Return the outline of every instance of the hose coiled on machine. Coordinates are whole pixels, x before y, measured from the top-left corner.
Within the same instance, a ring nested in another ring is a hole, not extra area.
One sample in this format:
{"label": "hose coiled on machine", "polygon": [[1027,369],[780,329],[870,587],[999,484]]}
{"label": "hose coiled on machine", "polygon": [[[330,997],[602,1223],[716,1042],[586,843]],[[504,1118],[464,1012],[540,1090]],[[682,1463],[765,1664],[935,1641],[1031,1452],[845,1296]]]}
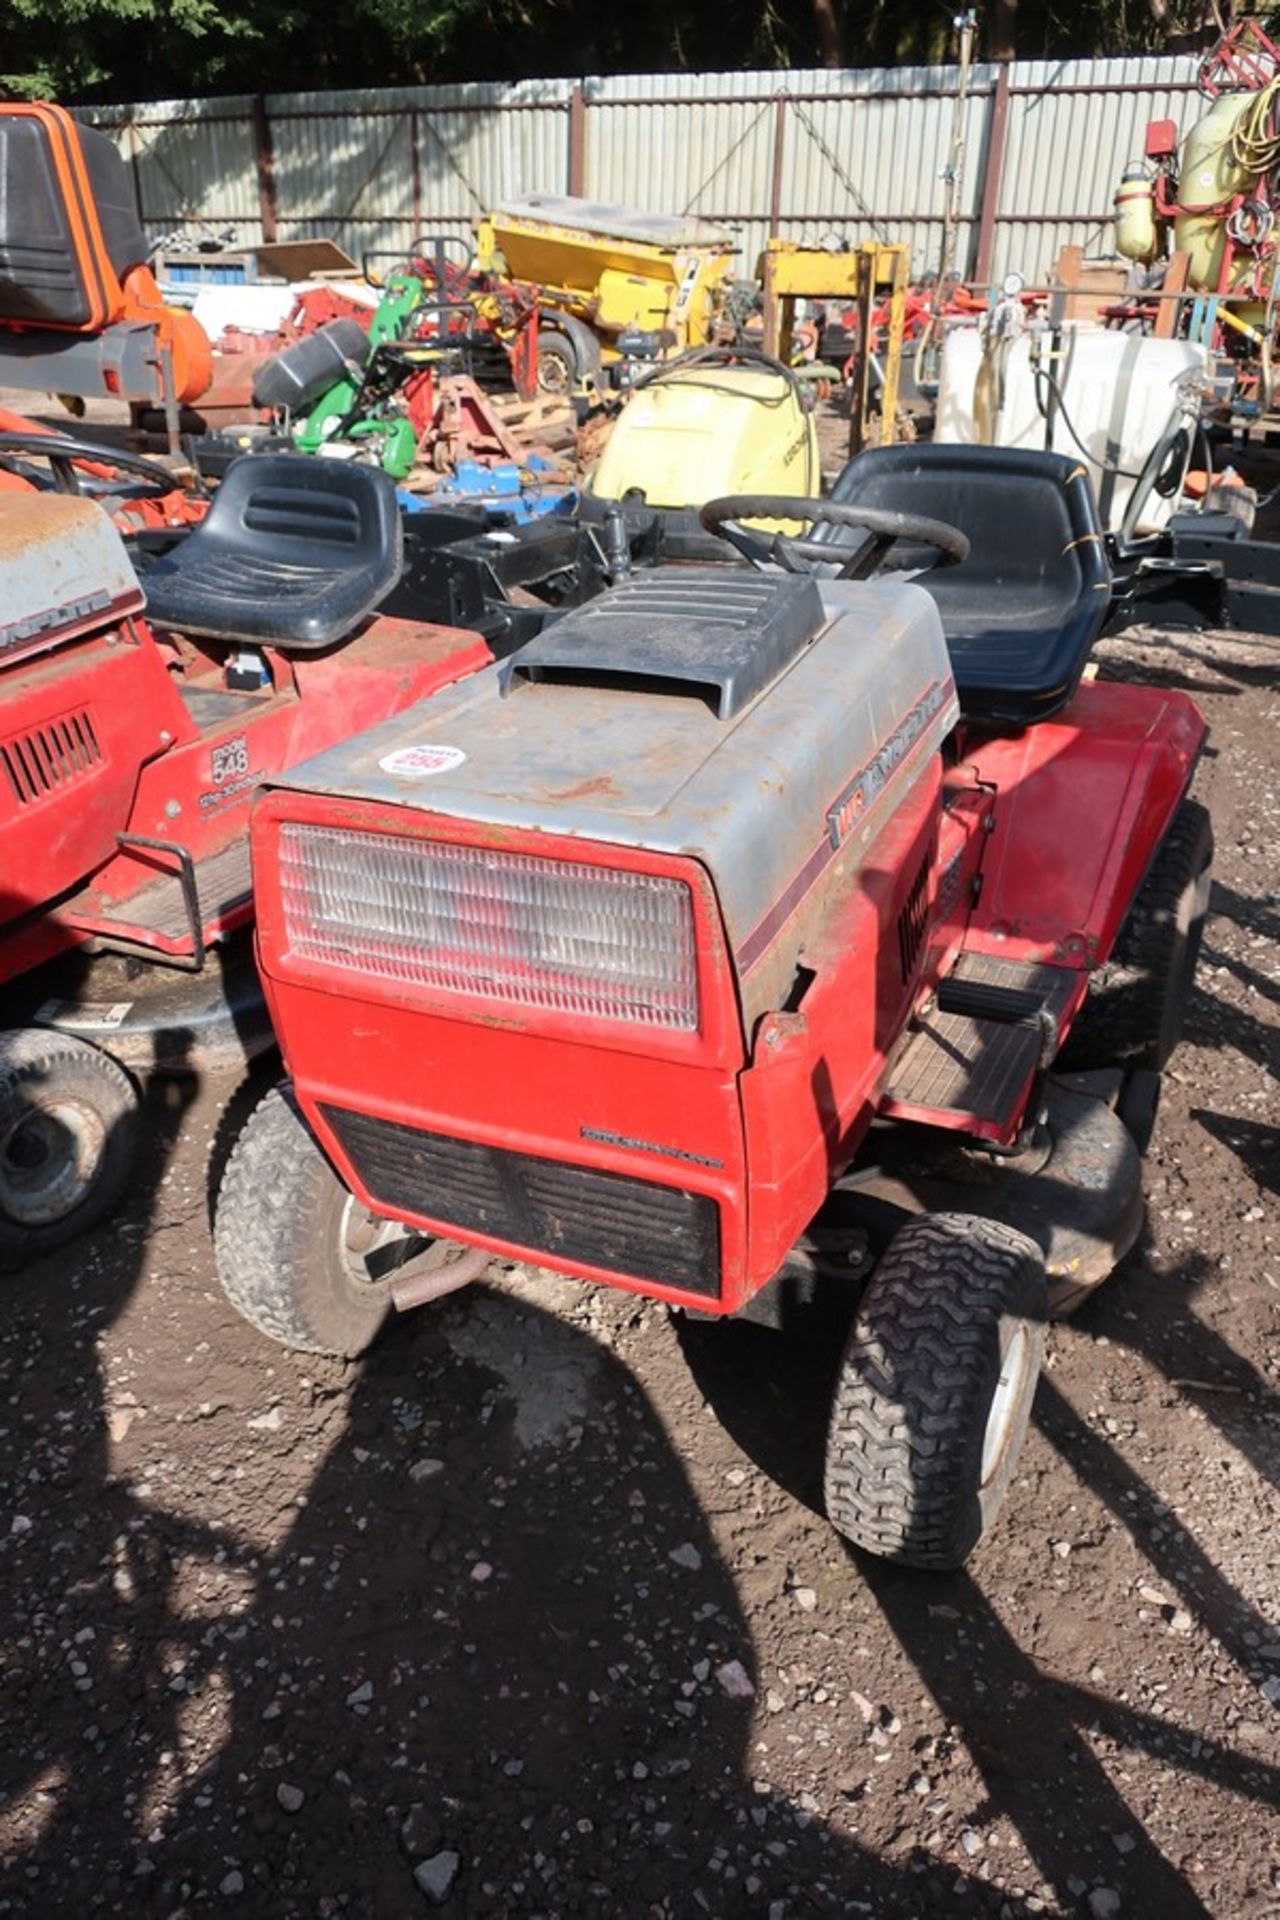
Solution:
{"label": "hose coiled on machine", "polygon": [[1242,171],[1256,178],[1268,175],[1280,162],[1280,133],[1273,124],[1275,107],[1280,93],[1280,76],[1276,76],[1258,94],[1236,122],[1230,136],[1228,150],[1231,158]]}

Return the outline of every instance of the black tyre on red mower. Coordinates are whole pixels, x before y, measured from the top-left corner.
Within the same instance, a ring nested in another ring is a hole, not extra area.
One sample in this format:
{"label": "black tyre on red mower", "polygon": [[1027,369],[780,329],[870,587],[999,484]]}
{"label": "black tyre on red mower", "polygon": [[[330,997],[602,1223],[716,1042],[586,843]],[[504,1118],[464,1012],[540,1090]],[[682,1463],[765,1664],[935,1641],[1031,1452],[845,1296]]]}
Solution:
{"label": "black tyre on red mower", "polygon": [[894,1237],[866,1287],[843,1354],[833,1404],[826,1451],[825,1504],[831,1523],[851,1543],[884,1558],[931,1571],[960,1566],[987,1531],[1007,1492],[1028,1423],[1043,1350],[1047,1297],[1041,1252],[1027,1236],[988,1218],[936,1213],[909,1221]]}
{"label": "black tyre on red mower", "polygon": [[293,1349],[350,1357],[363,1353],[376,1338],[393,1309],[392,1290],[396,1284],[457,1257],[458,1248],[369,1213],[345,1188],[311,1134],[287,1083],[272,1088],[253,1111],[227,1163],[220,1190],[215,1227],[215,1255],[222,1286],[230,1302],[261,1332]]}
{"label": "black tyre on red mower", "polygon": [[117,1204],[128,1182],[137,1136],[138,1096],[132,1079],[115,1061],[83,1039],[46,1029],[20,1028],[0,1033],[0,1270],[11,1271],[56,1250],[102,1219]]}
{"label": "black tyre on red mower", "polygon": [[1213,847],[1212,819],[1204,805],[1185,798],[1175,813],[1122,926],[1109,960],[1093,976],[1086,1005],[1075,1023],[1061,1059],[1072,1067],[1122,1066],[1131,1071],[1160,1073],[1175,1049],[1185,1021],[1208,908]]}

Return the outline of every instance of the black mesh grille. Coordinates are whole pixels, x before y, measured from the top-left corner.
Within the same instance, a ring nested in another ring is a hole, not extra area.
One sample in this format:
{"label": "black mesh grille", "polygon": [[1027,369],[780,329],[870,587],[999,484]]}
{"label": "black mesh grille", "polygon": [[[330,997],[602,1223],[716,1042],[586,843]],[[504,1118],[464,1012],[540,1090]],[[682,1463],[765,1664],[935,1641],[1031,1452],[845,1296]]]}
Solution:
{"label": "black mesh grille", "polygon": [[565,1258],[713,1298],[719,1295],[719,1214],[714,1200],[682,1189],[500,1149],[325,1106],[321,1110],[373,1198],[393,1212],[422,1213],[460,1228]]}

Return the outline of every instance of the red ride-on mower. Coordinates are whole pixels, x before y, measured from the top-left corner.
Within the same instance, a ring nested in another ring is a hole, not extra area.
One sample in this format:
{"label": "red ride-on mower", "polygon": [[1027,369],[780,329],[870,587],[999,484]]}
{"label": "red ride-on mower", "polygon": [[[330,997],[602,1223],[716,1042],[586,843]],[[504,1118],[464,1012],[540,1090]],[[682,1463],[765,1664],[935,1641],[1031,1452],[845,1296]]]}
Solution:
{"label": "red ride-on mower", "polygon": [[[381,474],[290,456],[247,459],[230,468],[205,517],[146,570],[146,598],[117,530],[95,502],[57,491],[7,491],[0,499],[5,604],[0,634],[0,838],[6,879],[0,907],[0,972],[7,1002],[0,1040],[0,1266],[11,1268],[63,1244],[109,1210],[130,1177],[139,1078],[154,1069],[241,1063],[272,1040],[246,932],[253,913],[246,826],[252,792],[265,778],[416,701],[491,657],[476,636],[379,616],[374,611],[400,578],[401,536],[393,485]],[[81,467],[82,446],[59,439],[54,457],[68,484]]]}
{"label": "red ride-on mower", "polygon": [[[231,1156],[218,1205],[216,1254],[227,1295],[256,1326],[295,1348],[354,1354],[374,1338],[390,1309],[439,1297],[505,1255],[640,1293],[696,1314],[765,1319],[838,1285],[856,1304],[829,1427],[825,1498],[836,1528],[863,1547],[920,1567],[954,1567],[974,1548],[1008,1487],[1034,1393],[1047,1315],[1097,1286],[1139,1233],[1141,1140],[1187,998],[1205,905],[1211,845],[1206,815],[1185,796],[1206,726],[1185,694],[1081,679],[1109,599],[1104,542],[1084,469],[1059,456],[960,446],[873,451],[851,464],[831,501],[749,497],[712,502],[702,516],[750,565],[663,568],[625,581],[558,620],[511,657],[284,777],[257,800],[252,831],[260,966],[292,1082],[265,1097]],[[809,523],[808,537],[752,531],[747,523]],[[920,580],[873,575],[892,556]]]}

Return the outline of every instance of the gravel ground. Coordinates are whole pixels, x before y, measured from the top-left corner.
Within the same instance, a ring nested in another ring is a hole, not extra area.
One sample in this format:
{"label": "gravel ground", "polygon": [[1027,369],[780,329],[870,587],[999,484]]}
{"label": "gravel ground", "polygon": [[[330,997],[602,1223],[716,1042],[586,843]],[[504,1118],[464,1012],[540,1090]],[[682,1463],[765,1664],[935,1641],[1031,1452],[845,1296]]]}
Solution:
{"label": "gravel ground", "polygon": [[226,1147],[228,1085],[155,1094],[146,1172],[123,1218],[9,1285],[0,1298],[0,1530],[5,1736],[0,1754],[0,1913],[62,1915],[466,1916],[1122,1915],[1280,1916],[1280,1582],[1275,1491],[1280,1465],[1276,1107],[1279,650],[1259,640],[1145,634],[1104,643],[1101,671],[1196,689],[1214,729],[1197,788],[1214,812],[1219,847],[1211,922],[1187,1040],[1174,1062],[1148,1167],[1149,1226],[1104,1292],[1053,1333],[1032,1432],[1005,1515],[963,1575],[915,1576],[848,1553],[815,1511],[832,1355],[747,1327],[673,1327],[659,1310],[543,1275],[515,1272],[405,1320],[359,1366],[297,1358],[254,1335],[221,1299],[209,1254],[208,1185]]}

